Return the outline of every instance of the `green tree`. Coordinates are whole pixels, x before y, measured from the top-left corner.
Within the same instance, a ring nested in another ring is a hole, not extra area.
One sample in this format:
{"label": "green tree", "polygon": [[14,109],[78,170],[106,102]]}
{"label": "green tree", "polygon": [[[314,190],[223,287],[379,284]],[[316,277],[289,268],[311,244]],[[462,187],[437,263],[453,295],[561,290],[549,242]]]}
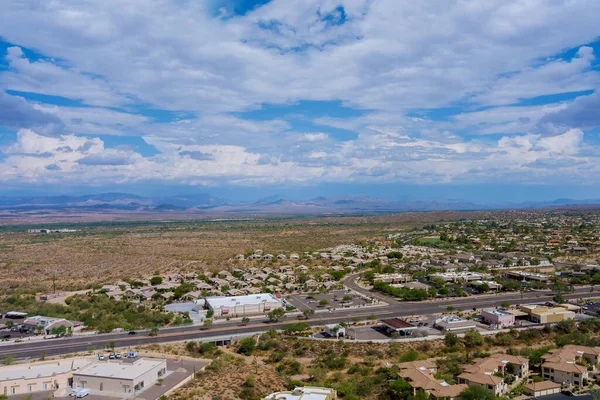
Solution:
{"label": "green tree", "polygon": [[460,398],[463,400],[496,400],[494,393],[480,386],[472,385],[467,388],[466,390],[461,393]]}
{"label": "green tree", "polygon": [[476,330],[473,329],[466,332],[464,337],[463,339],[466,347],[471,348],[478,347],[482,345],[483,343],[483,338],[480,333]]}
{"label": "green tree", "polygon": [[412,398],[412,400],[427,400],[429,399],[429,395],[425,392],[422,390],[420,390],[416,392],[416,393]]}
{"label": "green tree", "polygon": [[328,305],[329,305],[329,301],[325,299],[321,299],[323,300],[320,300],[318,304],[320,305],[318,306],[324,307]]}
{"label": "green tree", "polygon": [[277,308],[267,313],[267,317],[272,321],[276,322],[283,318],[285,314],[285,312],[283,308]]}
{"label": "green tree", "polygon": [[250,318],[246,317],[244,317],[241,319],[241,323],[245,326],[246,325],[250,322]]}
{"label": "green tree", "polygon": [[560,294],[556,294],[553,299],[555,303],[561,304],[565,303],[565,300],[562,294],[558,293]]}
{"label": "green tree", "polygon": [[249,356],[252,354],[256,347],[256,342],[254,338],[250,337],[241,340],[238,347],[237,352],[244,355]]}
{"label": "green tree", "polygon": [[510,307],[510,303],[508,301],[504,301],[501,303],[501,307],[504,308],[505,308],[505,309]]}
{"label": "green tree", "polygon": [[214,310],[213,309],[209,309],[206,314],[206,318],[213,318],[214,314]]}
{"label": "green tree", "polygon": [[306,309],[302,311],[302,313],[307,319],[314,315],[315,313],[316,312],[312,309]]}
{"label": "green tree", "polygon": [[209,329],[213,324],[213,320],[211,319],[205,319],[203,322],[202,329]]}
{"label": "green tree", "polygon": [[15,358],[14,355],[6,354],[8,355],[4,355],[3,359],[3,363],[6,365],[9,365],[13,363]]}
{"label": "green tree", "polygon": [[459,337],[456,334],[452,333],[446,333],[444,339],[445,345],[448,347],[452,347],[458,345],[458,344],[460,341]]}
{"label": "green tree", "polygon": [[157,336],[159,331],[160,330],[156,327],[154,327],[150,330],[149,335],[150,336]]}
{"label": "green tree", "polygon": [[150,279],[150,284],[154,286],[162,284],[163,280],[163,278],[159,276],[155,276]]}

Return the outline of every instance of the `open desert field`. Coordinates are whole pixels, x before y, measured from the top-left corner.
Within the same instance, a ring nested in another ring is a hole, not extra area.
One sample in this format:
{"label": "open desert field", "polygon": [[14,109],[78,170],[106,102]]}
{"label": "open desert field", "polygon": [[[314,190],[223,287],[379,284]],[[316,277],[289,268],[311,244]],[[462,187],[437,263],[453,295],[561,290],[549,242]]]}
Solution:
{"label": "open desert field", "polygon": [[67,234],[39,234],[27,233],[27,225],[5,227],[0,236],[0,284],[2,289],[25,289],[50,290],[54,276],[58,290],[68,291],[82,289],[92,284],[109,283],[126,278],[138,278],[156,273],[185,272],[218,269],[231,265],[228,260],[235,255],[257,249],[261,249],[272,254],[308,251],[365,239],[380,238],[387,232],[405,228],[422,219],[406,214],[402,216],[299,219],[279,219],[244,221],[218,221],[122,223],[93,223],[68,226],[81,231]]}

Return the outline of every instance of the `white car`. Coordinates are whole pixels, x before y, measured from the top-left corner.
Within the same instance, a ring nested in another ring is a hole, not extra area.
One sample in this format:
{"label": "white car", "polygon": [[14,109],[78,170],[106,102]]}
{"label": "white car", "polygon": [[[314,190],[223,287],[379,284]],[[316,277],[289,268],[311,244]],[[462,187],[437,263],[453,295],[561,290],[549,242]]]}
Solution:
{"label": "white car", "polygon": [[98,358],[100,360],[105,360],[105,356],[103,355],[99,355]]}

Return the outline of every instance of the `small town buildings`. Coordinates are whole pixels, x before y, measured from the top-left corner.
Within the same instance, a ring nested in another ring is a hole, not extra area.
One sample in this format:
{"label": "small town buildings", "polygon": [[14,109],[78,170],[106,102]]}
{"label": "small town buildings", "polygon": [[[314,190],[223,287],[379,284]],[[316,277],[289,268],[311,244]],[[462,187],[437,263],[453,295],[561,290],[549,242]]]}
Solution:
{"label": "small town buildings", "polygon": [[37,361],[35,363],[8,365],[0,367],[0,394],[8,396],[19,395],[28,395],[36,392],[68,390],[69,386],[69,380],[71,379],[73,372],[85,367],[94,362],[94,359],[88,358],[73,358],[71,359],[63,359],[56,361],[47,361],[43,362]]}
{"label": "small town buildings", "polygon": [[497,309],[484,309],[481,314],[482,318],[484,322],[493,326],[497,328],[504,328],[509,327],[515,325],[515,315],[503,310]]}
{"label": "small town buildings", "polygon": [[51,334],[53,330],[64,326],[66,331],[70,331],[74,329],[75,324],[63,318],[57,318],[41,316],[32,316],[24,320],[23,324],[24,328],[36,332],[42,331],[46,334]]}
{"label": "small town buildings", "polygon": [[503,378],[491,374],[477,373],[475,374],[464,372],[458,376],[458,382],[470,386],[480,386],[485,388],[493,392],[495,396],[499,396],[506,392],[508,388],[507,384],[504,382]]}
{"label": "small town buildings", "polygon": [[81,369],[73,373],[73,388],[86,388],[91,390],[95,394],[100,394],[109,396],[128,397],[132,396],[153,385],[160,379],[165,378],[167,371],[167,359],[141,358],[132,363],[120,361],[96,362]]}
{"label": "small town buildings", "polygon": [[583,386],[589,377],[588,367],[579,364],[589,364],[593,371],[600,360],[600,347],[593,347],[573,345],[567,345],[559,349],[552,350],[547,354],[543,356],[542,375],[545,379],[565,385]]}
{"label": "small town buildings", "polygon": [[525,385],[525,393],[530,396],[537,397],[545,396],[560,393],[561,389],[561,384],[556,382],[548,381],[544,381],[542,382],[536,382],[529,384]]}
{"label": "small town buildings", "polygon": [[325,334],[326,334],[331,337],[337,338],[346,336],[346,329],[342,326],[338,324],[331,324],[329,325],[325,325],[324,330]]}
{"label": "small town buildings", "polygon": [[275,309],[283,307],[283,303],[273,295],[269,293],[260,293],[251,295],[224,297],[213,296],[202,300],[204,308],[214,311],[214,317],[226,316],[235,317],[239,316],[260,315]]}
{"label": "small town buildings", "polygon": [[569,319],[575,319],[575,313],[563,307],[550,307],[538,305],[521,305],[519,308],[528,315],[531,322],[544,324],[549,323],[554,323]]}
{"label": "small town buildings", "polygon": [[435,364],[426,360],[398,364],[398,375],[409,383],[413,389],[413,396],[417,391],[421,390],[428,394],[432,400],[452,400],[459,399],[462,392],[469,387],[465,384],[451,385],[440,379],[436,379],[434,375],[437,371]]}
{"label": "small town buildings", "polygon": [[506,273],[507,278],[512,279],[523,281],[532,281],[544,283],[548,282],[551,278],[547,275],[524,271],[511,271]]}
{"label": "small town buildings", "polygon": [[383,319],[378,322],[382,325],[388,333],[403,336],[407,336],[412,334],[412,333],[417,327],[401,319],[397,318],[392,318],[388,319]]}
{"label": "small town buildings", "polygon": [[397,273],[395,274],[375,274],[374,279],[375,283],[379,282],[390,283],[392,284],[409,282],[412,278],[412,275],[410,275]]}
{"label": "small town buildings", "polygon": [[274,400],[337,400],[337,393],[334,389],[317,387],[303,386],[305,387],[298,387],[291,391],[278,392],[268,395],[263,399]]}
{"label": "small town buildings", "polygon": [[457,316],[443,316],[435,321],[435,327],[436,327],[445,332],[462,331],[471,329],[475,329],[477,326],[475,322],[461,318]]}

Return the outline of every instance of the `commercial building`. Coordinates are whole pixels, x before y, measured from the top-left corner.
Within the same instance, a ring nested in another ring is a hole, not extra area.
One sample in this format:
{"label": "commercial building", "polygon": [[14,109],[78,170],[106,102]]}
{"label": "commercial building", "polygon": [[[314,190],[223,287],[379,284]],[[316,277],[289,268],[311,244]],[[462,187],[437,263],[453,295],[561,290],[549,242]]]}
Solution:
{"label": "commercial building", "polygon": [[63,360],[10,365],[0,367],[0,393],[7,396],[28,394],[43,391],[59,391],[64,389],[65,393],[69,388],[69,384],[74,372],[93,363],[95,359],[91,358],[73,358]]}
{"label": "commercial building", "polygon": [[406,336],[411,334],[417,327],[401,319],[397,318],[393,318],[389,319],[383,319],[378,322],[385,328],[388,333],[392,334],[396,334],[402,336]]}
{"label": "commercial building", "polygon": [[400,283],[404,283],[408,282],[412,279],[412,275],[395,273],[396,274],[375,274],[374,279],[374,283],[381,282],[395,284]]}
{"label": "commercial building", "polygon": [[536,273],[524,271],[511,271],[506,274],[507,278],[523,281],[533,281],[540,282],[544,283],[549,281],[550,277],[547,275]]}
{"label": "commercial building", "polygon": [[233,317],[255,315],[259,315],[283,307],[283,303],[273,295],[269,293],[255,294],[242,296],[220,297],[208,297],[203,300],[198,300],[204,303],[204,308],[214,311],[214,317],[228,316]]}
{"label": "commercial building", "polygon": [[477,326],[474,321],[464,319],[457,316],[443,316],[435,321],[435,327],[445,332],[456,331],[462,331],[471,329],[475,329]]}
{"label": "commercial building", "polygon": [[325,334],[329,335],[328,336],[337,338],[346,336],[346,330],[342,325],[336,324],[331,324],[329,325],[325,325],[324,330]]}
{"label": "commercial building", "polygon": [[268,395],[263,399],[276,400],[337,400],[337,392],[333,389],[329,388],[313,387],[307,387],[298,387],[291,391],[278,392]]}
{"label": "commercial building", "polygon": [[562,320],[575,319],[575,313],[563,307],[550,307],[538,305],[521,305],[519,309],[527,314],[530,321],[536,323],[543,323],[541,324],[561,322]]}
{"label": "commercial building", "polygon": [[145,388],[154,385],[157,381],[165,376],[167,372],[167,359],[141,358],[132,363],[121,361],[96,362],[80,370],[73,373],[73,388],[86,388],[91,390],[95,394],[99,394],[109,396],[129,397],[140,392]]}
{"label": "commercial building", "polygon": [[75,324],[63,318],[56,318],[41,316],[35,316],[26,318],[23,323],[24,328],[34,331],[38,331],[42,330],[46,334],[51,334],[53,330],[61,327],[65,327],[65,331],[69,331],[74,330]]}
{"label": "commercial building", "polygon": [[481,316],[484,322],[491,325],[496,328],[502,328],[509,327],[515,325],[515,315],[506,311],[498,309],[484,309],[481,314]]}

